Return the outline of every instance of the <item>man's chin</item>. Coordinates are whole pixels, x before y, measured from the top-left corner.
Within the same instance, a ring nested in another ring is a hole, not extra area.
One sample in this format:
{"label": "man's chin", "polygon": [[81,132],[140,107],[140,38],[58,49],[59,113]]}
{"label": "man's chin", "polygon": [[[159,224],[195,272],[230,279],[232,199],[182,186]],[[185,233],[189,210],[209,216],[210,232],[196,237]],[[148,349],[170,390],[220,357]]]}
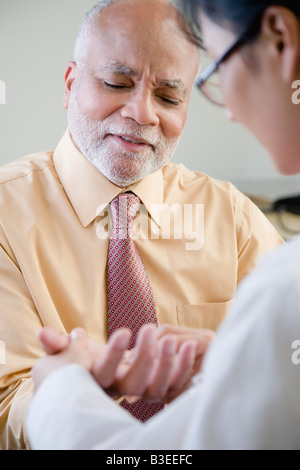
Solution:
{"label": "man's chin", "polygon": [[[126,165],[124,165],[124,162],[120,162],[108,168],[101,168],[101,165],[96,166],[99,171],[112,183],[119,187],[125,188],[134,184],[141,180],[154,171],[153,170],[150,165],[144,165],[141,169],[141,162],[134,161],[136,162],[126,160]],[[123,169],[123,171],[120,170]]]}
{"label": "man's chin", "polygon": [[107,174],[102,173],[109,181],[115,185],[124,189],[125,188],[131,186],[139,181],[145,177],[147,175],[143,176],[138,176],[134,177],[126,178],[116,175]]}

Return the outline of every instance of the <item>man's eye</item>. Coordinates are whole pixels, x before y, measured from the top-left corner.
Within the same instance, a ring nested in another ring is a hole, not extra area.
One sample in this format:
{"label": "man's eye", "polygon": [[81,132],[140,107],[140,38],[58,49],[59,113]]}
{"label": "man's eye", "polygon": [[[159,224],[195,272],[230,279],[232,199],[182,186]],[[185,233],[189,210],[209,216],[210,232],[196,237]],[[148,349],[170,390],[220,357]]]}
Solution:
{"label": "man's eye", "polygon": [[125,85],[110,83],[105,81],[103,82],[105,87],[115,89],[121,89],[126,87]]}
{"label": "man's eye", "polygon": [[164,101],[166,103],[172,106],[178,106],[180,105],[180,101],[178,100],[174,100],[176,99],[169,98],[162,96],[160,96],[160,99]]}

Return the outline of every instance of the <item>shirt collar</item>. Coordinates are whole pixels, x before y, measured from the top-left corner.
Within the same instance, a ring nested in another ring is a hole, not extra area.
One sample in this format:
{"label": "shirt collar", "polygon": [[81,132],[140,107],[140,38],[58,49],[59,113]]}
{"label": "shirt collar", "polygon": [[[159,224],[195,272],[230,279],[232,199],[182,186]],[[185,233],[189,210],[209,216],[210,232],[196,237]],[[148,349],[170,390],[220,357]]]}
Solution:
{"label": "shirt collar", "polygon": [[159,218],[156,211],[152,209],[154,205],[163,204],[164,189],[162,169],[147,176],[140,181],[125,189],[120,188],[112,183],[96,169],[78,149],[72,141],[69,130],[67,130],[58,145],[54,153],[53,158],[54,167],[68,197],[75,211],[83,226],[86,227],[99,215],[99,208],[105,209],[115,197],[122,192],[131,191],[137,195],[140,199],[157,225],[159,225]]}

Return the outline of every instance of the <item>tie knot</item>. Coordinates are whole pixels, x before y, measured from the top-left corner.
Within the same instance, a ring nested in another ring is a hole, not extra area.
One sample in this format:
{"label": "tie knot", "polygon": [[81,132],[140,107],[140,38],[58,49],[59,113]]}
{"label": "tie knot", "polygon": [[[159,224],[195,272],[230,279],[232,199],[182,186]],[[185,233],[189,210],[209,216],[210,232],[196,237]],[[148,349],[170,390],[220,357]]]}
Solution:
{"label": "tie knot", "polygon": [[114,238],[119,238],[123,239],[128,237],[128,233],[130,237],[133,224],[133,221],[136,215],[140,205],[140,200],[135,194],[131,193],[122,193],[117,196],[110,204],[111,208],[113,235]]}

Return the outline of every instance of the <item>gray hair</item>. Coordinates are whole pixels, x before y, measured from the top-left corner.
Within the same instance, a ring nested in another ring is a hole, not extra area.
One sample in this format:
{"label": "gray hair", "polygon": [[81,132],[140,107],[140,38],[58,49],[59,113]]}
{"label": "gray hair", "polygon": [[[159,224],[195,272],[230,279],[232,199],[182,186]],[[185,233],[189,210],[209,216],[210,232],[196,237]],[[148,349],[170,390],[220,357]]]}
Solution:
{"label": "gray hair", "polygon": [[[83,68],[87,55],[89,44],[92,34],[95,30],[96,25],[100,15],[106,8],[120,0],[100,0],[87,12],[80,26],[74,48],[73,59],[76,63],[80,70]],[[170,3],[176,8],[178,9],[178,4],[179,0],[166,0]]]}
{"label": "gray hair", "polygon": [[100,13],[105,9],[118,0],[101,0],[91,8],[86,14],[80,26],[75,45],[73,58],[79,68],[83,67],[87,54],[89,44],[91,36],[93,32]]}

